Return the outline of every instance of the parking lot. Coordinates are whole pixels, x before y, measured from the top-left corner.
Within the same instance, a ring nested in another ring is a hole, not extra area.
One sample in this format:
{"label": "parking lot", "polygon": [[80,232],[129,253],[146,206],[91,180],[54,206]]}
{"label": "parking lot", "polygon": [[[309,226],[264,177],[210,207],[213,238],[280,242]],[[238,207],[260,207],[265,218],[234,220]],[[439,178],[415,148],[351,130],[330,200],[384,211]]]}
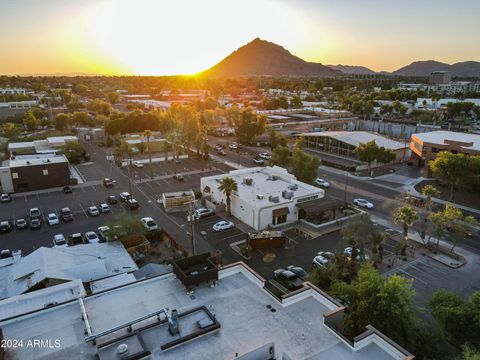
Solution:
{"label": "parking lot", "polygon": [[424,256],[395,268],[384,274],[385,276],[400,275],[412,280],[415,291],[414,303],[420,309],[419,314],[424,320],[433,321],[429,311],[421,311],[428,308],[428,301],[435,291],[439,289],[445,289],[456,293],[464,298],[468,298],[474,291],[480,291],[480,277],[477,275],[480,270],[480,256],[473,254],[469,254],[465,265],[459,268],[451,268],[429,257]]}
{"label": "parking lot", "polygon": [[[15,196],[12,202],[0,204],[1,215],[0,221],[9,220],[12,225],[12,232],[0,234],[0,248],[15,250],[20,249],[25,255],[41,246],[50,246],[54,235],[61,233],[66,237],[71,234],[78,232],[96,231],[98,227],[104,225],[120,213],[128,212],[142,216],[141,205],[139,211],[131,211],[121,202],[115,205],[110,205],[110,212],[93,217],[88,214],[88,207],[97,206],[101,203],[106,203],[107,196],[115,194],[118,200],[118,194],[126,189],[107,189],[99,184],[79,187],[75,187],[72,194],[65,194],[60,191],[49,191],[42,193]],[[16,219],[22,218],[28,221],[28,209],[36,207],[40,208],[42,215],[42,226],[38,229],[28,229],[17,230],[13,225]],[[65,223],[61,221],[58,225],[48,225],[46,218],[49,213],[54,213],[60,217],[60,210],[65,207],[71,208],[75,221]]]}

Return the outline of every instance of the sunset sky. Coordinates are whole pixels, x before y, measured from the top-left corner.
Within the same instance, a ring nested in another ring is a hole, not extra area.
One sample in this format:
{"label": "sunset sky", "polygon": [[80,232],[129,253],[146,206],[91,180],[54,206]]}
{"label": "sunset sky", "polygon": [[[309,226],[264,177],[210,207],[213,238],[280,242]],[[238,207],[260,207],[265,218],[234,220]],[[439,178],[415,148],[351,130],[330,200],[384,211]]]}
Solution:
{"label": "sunset sky", "polygon": [[70,0],[0,0],[0,74],[49,73],[68,73],[75,72],[105,74],[165,75],[194,73],[210,67],[234,50],[257,37],[280,44],[302,59],[329,64],[363,65],[376,70],[394,70],[413,61],[433,59],[449,63],[468,60],[480,60],[480,0],[474,0],[270,0]]}

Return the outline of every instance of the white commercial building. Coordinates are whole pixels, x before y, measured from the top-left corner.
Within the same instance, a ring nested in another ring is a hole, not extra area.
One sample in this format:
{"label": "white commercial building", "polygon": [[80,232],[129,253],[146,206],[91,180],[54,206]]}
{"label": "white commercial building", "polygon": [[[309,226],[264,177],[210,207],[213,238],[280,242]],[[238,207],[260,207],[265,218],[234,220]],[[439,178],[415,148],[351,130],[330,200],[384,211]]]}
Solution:
{"label": "white commercial building", "polygon": [[223,174],[201,178],[201,190],[205,198],[214,206],[226,204],[226,195],[218,189],[222,179],[226,177],[230,177],[237,182],[238,190],[231,195],[231,207],[232,215],[256,230],[266,229],[271,224],[276,225],[299,220],[299,210],[296,205],[303,202],[324,197],[325,194],[323,190],[308,184],[299,181],[284,168],[275,166],[271,167],[259,167],[236,170]]}

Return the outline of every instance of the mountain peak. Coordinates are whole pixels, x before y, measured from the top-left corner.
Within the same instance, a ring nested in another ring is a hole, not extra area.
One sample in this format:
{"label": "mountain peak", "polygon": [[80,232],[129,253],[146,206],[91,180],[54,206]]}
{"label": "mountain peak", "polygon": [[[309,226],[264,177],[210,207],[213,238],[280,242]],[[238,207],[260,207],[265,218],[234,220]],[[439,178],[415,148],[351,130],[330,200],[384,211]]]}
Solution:
{"label": "mountain peak", "polygon": [[253,40],[237,49],[219,63],[204,72],[203,75],[215,77],[254,76],[304,76],[308,77],[329,76],[335,76],[341,73],[316,62],[315,63],[307,62],[292,54],[286,49],[279,45],[257,37]]}

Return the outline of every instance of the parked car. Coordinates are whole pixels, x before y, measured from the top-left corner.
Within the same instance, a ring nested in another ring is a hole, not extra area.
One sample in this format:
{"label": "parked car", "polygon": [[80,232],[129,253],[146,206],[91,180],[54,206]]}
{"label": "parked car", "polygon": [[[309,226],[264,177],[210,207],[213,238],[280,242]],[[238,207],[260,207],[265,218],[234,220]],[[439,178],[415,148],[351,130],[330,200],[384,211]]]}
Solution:
{"label": "parked car", "polygon": [[139,203],[133,198],[131,198],[126,201],[127,206],[131,209],[129,210],[135,210],[139,208]]}
{"label": "parked car", "polygon": [[238,148],[237,144],[231,144],[228,146],[230,150],[237,150]]}
{"label": "parked car", "polygon": [[7,193],[2,193],[0,196],[0,202],[5,203],[12,201],[12,200],[11,196]]}
{"label": "parked car", "polygon": [[315,184],[316,185],[321,187],[328,188],[330,187],[330,183],[328,182],[324,179],[320,178],[316,178],[314,182]]}
{"label": "parked car", "polygon": [[217,144],[214,149],[218,152],[219,151],[223,149],[222,145],[218,144]]}
{"label": "parked car", "polygon": [[282,269],[278,269],[274,271],[274,278],[281,282],[284,285],[289,288],[298,288],[302,286],[303,282],[303,281],[298,275],[293,272],[289,270]]}
{"label": "parked car", "polygon": [[110,204],[116,204],[118,203],[117,198],[113,195],[109,196],[107,198],[107,203]]}
{"label": "parked car", "polygon": [[109,237],[110,227],[106,226],[101,226],[97,229],[97,233],[101,241],[105,242],[108,241]]}
{"label": "parked car", "polygon": [[355,205],[368,209],[372,209],[374,206],[373,204],[365,199],[358,198],[360,199],[354,199],[354,201],[353,201]]}
{"label": "parked car", "polygon": [[133,161],[133,166],[137,168],[142,168],[144,167],[143,163],[142,163],[139,161]]}
{"label": "parked car", "polygon": [[99,243],[100,241],[100,240],[96,233],[92,231],[89,231],[84,234],[84,237],[87,243]]}
{"label": "parked car", "polygon": [[93,217],[95,216],[99,216],[100,214],[100,213],[97,207],[95,206],[90,206],[87,211],[88,211],[89,215]]}
{"label": "parked car", "polygon": [[253,162],[258,165],[262,165],[264,164],[264,160],[263,159],[255,158],[254,157]]}
{"label": "parked car", "polygon": [[4,249],[0,251],[0,259],[3,259],[13,257],[12,252],[8,249]]}
{"label": "parked car", "polygon": [[69,186],[65,186],[62,191],[66,194],[72,193],[73,191],[71,187]]}
{"label": "parked car", "polygon": [[31,208],[29,211],[28,216],[30,220],[34,219],[35,218],[40,218],[41,216],[41,212],[39,208]]}
{"label": "parked car", "polygon": [[265,160],[269,160],[271,159],[271,155],[265,152],[263,153],[261,153],[257,156],[260,158]]}
{"label": "parked car", "polygon": [[305,280],[308,275],[308,273],[301,267],[296,266],[292,265],[290,265],[286,267],[286,270],[288,270],[292,272],[297,275],[297,276],[303,280]]}
{"label": "parked car", "polygon": [[37,217],[36,218],[32,218],[30,221],[30,229],[39,229],[41,226],[41,218]]}
{"label": "parked car", "polygon": [[194,220],[198,220],[212,215],[215,213],[212,209],[204,208],[199,208],[194,211],[192,215]]}
{"label": "parked car", "polygon": [[98,207],[101,213],[106,213],[110,212],[110,208],[107,204],[103,203],[98,206],[100,207]]}
{"label": "parked car", "polygon": [[129,199],[131,198],[131,194],[128,192],[123,192],[119,194],[120,199],[125,202]]}
{"label": "parked car", "polygon": [[153,231],[158,229],[158,226],[155,222],[151,217],[143,217],[145,218],[141,218],[142,225],[149,231]]}
{"label": "parked car", "polygon": [[[367,261],[370,259],[368,255],[363,253],[364,254],[361,254],[359,249],[357,249],[357,253],[356,260],[363,260]],[[344,254],[349,258],[353,257],[352,256],[352,251],[353,251],[352,247],[346,247],[344,250]]]}
{"label": "parked car", "polygon": [[233,228],[235,227],[234,223],[229,221],[228,221],[223,220],[218,222],[213,225],[213,230],[217,232],[222,231]]}
{"label": "parked car", "polygon": [[12,227],[9,221],[7,220],[3,220],[5,221],[0,221],[0,233],[4,233],[9,232],[12,230]]}
{"label": "parked car", "polygon": [[114,186],[114,181],[110,178],[104,178],[103,181],[103,185],[107,188],[115,187]]}
{"label": "parked car", "polygon": [[326,251],[321,251],[317,253],[312,262],[312,267],[321,267],[325,266],[334,258],[334,254],[330,252]]}
{"label": "parked car", "polygon": [[19,218],[15,220],[15,225],[17,229],[17,230],[26,229],[28,226],[28,224],[26,220],[22,218]]}
{"label": "parked car", "polygon": [[179,181],[184,181],[184,179],[183,175],[179,174],[175,175],[174,174],[173,179]]}
{"label": "parked car", "polygon": [[225,151],[222,149],[217,152],[220,156],[226,156],[227,155]]}
{"label": "parked car", "polygon": [[49,213],[47,216],[47,221],[49,226],[57,225],[59,224],[59,220],[57,215],[54,213]]}
{"label": "parked car", "polygon": [[53,238],[52,245],[52,247],[67,247],[68,245],[66,240],[63,234],[55,234]]}
{"label": "parked car", "polygon": [[61,209],[61,214],[60,216],[63,222],[69,222],[74,220],[73,214],[69,208],[67,207]]}
{"label": "parked car", "polygon": [[69,236],[68,243],[69,246],[73,246],[84,243],[84,239],[82,234],[80,233],[74,233]]}

